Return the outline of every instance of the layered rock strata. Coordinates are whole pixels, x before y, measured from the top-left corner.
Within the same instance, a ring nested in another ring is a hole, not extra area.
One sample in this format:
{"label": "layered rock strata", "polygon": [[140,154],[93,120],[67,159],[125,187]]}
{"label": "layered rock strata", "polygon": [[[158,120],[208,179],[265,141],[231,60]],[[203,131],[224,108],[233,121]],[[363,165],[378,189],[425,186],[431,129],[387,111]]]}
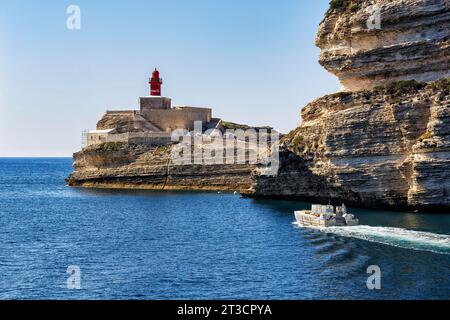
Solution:
{"label": "layered rock strata", "polygon": [[160,147],[156,148],[142,145],[119,143],[107,143],[86,148],[74,155],[74,171],[67,180],[68,186],[77,187],[125,189],[160,190],[244,191],[251,187],[251,173],[255,166],[248,163],[238,164],[219,164],[205,165],[199,164],[175,165],[172,160],[171,153],[171,146]]}
{"label": "layered rock strata", "polygon": [[277,177],[254,176],[255,183],[250,194],[257,197],[298,198],[342,201],[354,205],[373,208],[414,209],[450,210],[450,82],[444,80],[427,85],[412,81],[392,84],[388,87],[375,90],[352,93],[340,93],[321,98],[307,105],[302,112],[303,122],[301,126],[292,132],[284,139],[281,149],[281,168]]}
{"label": "layered rock strata", "polygon": [[321,51],[320,64],[339,78],[345,91],[359,91],[385,85],[393,81],[406,80],[416,80],[426,82],[436,81],[442,78],[450,77],[450,1],[446,0],[340,0],[332,0],[330,9],[320,26],[316,42]]}

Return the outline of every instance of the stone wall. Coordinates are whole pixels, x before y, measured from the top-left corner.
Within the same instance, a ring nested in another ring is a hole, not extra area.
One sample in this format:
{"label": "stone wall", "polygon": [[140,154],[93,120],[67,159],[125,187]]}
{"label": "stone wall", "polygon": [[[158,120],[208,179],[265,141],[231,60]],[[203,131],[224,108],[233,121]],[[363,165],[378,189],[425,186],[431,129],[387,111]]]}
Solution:
{"label": "stone wall", "polygon": [[142,97],[140,100],[140,114],[150,122],[165,132],[169,132],[180,129],[194,130],[194,121],[201,121],[205,124],[210,122],[212,117],[212,110],[205,108],[197,108],[186,106],[176,106],[175,108],[171,108],[171,99],[163,97]]}
{"label": "stone wall", "polygon": [[166,132],[171,131],[178,129],[182,129],[193,130],[195,121],[202,121],[203,123],[207,123],[211,121],[212,111],[211,109],[201,108],[197,108],[184,107],[168,110],[160,110],[148,109],[144,111],[143,116],[147,119]]}
{"label": "stone wall", "polygon": [[94,145],[97,145],[105,143],[122,143],[139,144],[151,146],[161,146],[166,145],[171,143],[172,141],[171,133],[159,132],[131,132],[127,133],[118,134],[104,133],[89,133],[87,139],[87,147]]}
{"label": "stone wall", "polygon": [[141,97],[140,100],[140,108],[141,112],[152,109],[164,110],[168,110],[171,109],[171,100],[170,98],[155,96],[151,96],[147,97]]}

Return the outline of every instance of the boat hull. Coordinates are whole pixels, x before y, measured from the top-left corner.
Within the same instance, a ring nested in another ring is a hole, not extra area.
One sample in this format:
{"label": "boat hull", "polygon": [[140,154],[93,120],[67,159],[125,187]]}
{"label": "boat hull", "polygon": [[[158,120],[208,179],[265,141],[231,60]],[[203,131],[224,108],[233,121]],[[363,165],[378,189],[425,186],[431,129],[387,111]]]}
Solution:
{"label": "boat hull", "polygon": [[347,221],[344,217],[331,217],[328,219],[323,219],[322,217],[313,215],[309,212],[305,211],[296,211],[295,216],[296,220],[299,225],[304,227],[319,228],[340,227],[355,226],[359,225],[359,220],[357,219]]}
{"label": "boat hull", "polygon": [[296,220],[298,224],[305,227],[322,228],[334,227],[337,226],[336,222],[337,221],[333,218],[329,220],[325,220],[307,213],[300,211],[296,212],[295,213]]}

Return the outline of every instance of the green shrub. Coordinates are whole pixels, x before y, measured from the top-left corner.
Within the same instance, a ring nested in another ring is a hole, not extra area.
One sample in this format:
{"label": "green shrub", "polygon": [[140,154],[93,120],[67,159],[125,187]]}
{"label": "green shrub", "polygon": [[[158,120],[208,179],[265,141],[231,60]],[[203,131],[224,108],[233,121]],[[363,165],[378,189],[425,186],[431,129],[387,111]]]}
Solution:
{"label": "green shrub", "polygon": [[287,134],[282,137],[280,142],[283,143],[287,142],[291,142],[297,135],[300,129],[298,126],[297,128],[293,130]]}
{"label": "green shrub", "polygon": [[171,150],[172,145],[166,145],[164,146],[158,146],[154,151],[155,154],[162,154],[166,153],[170,150]]}
{"label": "green shrub", "polygon": [[348,5],[348,0],[331,0],[330,3],[330,9],[333,10],[337,10],[346,8]]}
{"label": "green shrub", "polygon": [[428,131],[425,133],[420,137],[418,139],[419,142],[423,142],[424,140],[431,139],[433,136],[434,135],[430,132]]}
{"label": "green shrub", "polygon": [[431,85],[431,87],[436,90],[441,90],[450,91],[450,78],[445,78],[434,82]]}
{"label": "green shrub", "polygon": [[103,151],[109,151],[116,152],[120,150],[125,144],[126,143],[120,142],[107,142],[100,145],[100,149]]}
{"label": "green shrub", "polygon": [[342,101],[346,100],[351,98],[353,94],[351,93],[353,92],[340,92],[330,95],[331,98],[338,98]]}
{"label": "green shrub", "polygon": [[352,12],[356,12],[360,10],[361,8],[361,2],[357,1],[351,1],[351,3],[349,7]]}
{"label": "green shrub", "polygon": [[305,139],[304,136],[300,135],[294,138],[292,142],[292,147],[293,145],[294,149],[299,150],[301,146],[304,142]]}
{"label": "green shrub", "polygon": [[393,95],[400,95],[404,93],[412,92],[420,90],[426,87],[428,85],[427,84],[423,82],[419,82],[415,80],[403,80],[401,81],[396,81],[391,83],[384,87],[377,87],[376,90],[383,90],[386,94]]}
{"label": "green shrub", "polygon": [[355,12],[361,9],[362,4],[361,0],[331,0],[329,9],[327,13],[330,14],[330,13],[340,11],[344,11],[348,9],[353,12]]}
{"label": "green shrub", "polygon": [[250,129],[250,127],[246,125],[243,125],[230,122],[223,121],[222,124],[223,128],[226,130],[242,130],[246,131],[246,130]]}

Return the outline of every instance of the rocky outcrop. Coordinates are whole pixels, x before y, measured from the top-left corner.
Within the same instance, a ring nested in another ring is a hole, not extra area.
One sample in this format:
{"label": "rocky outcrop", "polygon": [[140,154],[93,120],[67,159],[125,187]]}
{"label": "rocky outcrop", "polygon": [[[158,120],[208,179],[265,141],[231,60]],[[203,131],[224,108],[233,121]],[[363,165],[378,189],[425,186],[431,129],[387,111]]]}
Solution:
{"label": "rocky outcrop", "polygon": [[[220,119],[213,118],[204,127],[205,132],[201,135],[193,132],[189,135],[184,137],[180,143],[167,142],[155,143],[155,137],[151,137],[152,143],[144,139],[136,138],[103,143],[90,145],[74,154],[74,172],[67,178],[67,185],[75,187],[122,189],[175,190],[248,191],[252,184],[251,174],[261,161],[260,157],[254,161],[250,159],[249,153],[258,150],[256,145],[246,142],[245,138],[238,135],[239,131],[263,132],[270,133],[273,129],[269,127],[252,127],[245,125],[225,122]],[[153,124],[143,118],[138,111],[107,111],[97,124],[97,130],[113,130],[115,134],[145,133],[154,132],[159,129],[148,128]],[[177,151],[182,153],[190,148],[192,153],[187,163],[180,164],[172,161],[179,158],[173,156]],[[241,152],[234,151],[234,158],[232,162],[228,157],[233,151],[221,138],[233,139],[235,145],[246,149]],[[230,130],[236,130],[236,136],[229,138]],[[219,159],[222,153],[224,159]],[[223,148],[222,152],[215,153]]]}
{"label": "rocky outcrop", "polygon": [[280,170],[278,176],[274,177],[255,176],[252,196],[262,197],[315,199],[341,201],[354,205],[373,208],[414,209],[441,209],[448,210],[450,206],[450,81],[443,80],[429,85],[411,81],[392,84],[388,87],[374,90],[352,93],[340,93],[321,98],[307,105],[302,112],[303,122],[301,126],[286,136],[282,144]]}
{"label": "rocky outcrop", "polygon": [[445,80],[450,74],[450,2],[446,0],[359,0],[332,0],[329,10],[320,26],[316,43],[321,49],[320,63],[339,78],[343,86],[344,92],[323,97],[307,105],[302,111],[303,124],[286,136],[281,147],[281,159],[279,175],[275,177],[267,177],[254,174],[254,184],[250,196],[275,198],[332,200],[362,207],[377,208],[432,210],[450,210],[450,80]]}
{"label": "rocky outcrop", "polygon": [[251,171],[256,167],[250,164],[196,165],[174,165],[171,159],[171,146],[159,147],[157,148],[139,144],[111,143],[99,144],[84,149],[74,155],[74,171],[67,180],[68,185],[74,187],[108,188],[117,189],[168,190],[201,190],[232,191],[243,191],[249,189],[251,185]]}
{"label": "rocky outcrop", "polygon": [[330,9],[320,26],[317,38],[317,45],[321,50],[320,63],[330,72],[339,78],[345,91],[356,91],[369,89],[387,84],[393,81],[406,80],[416,80],[426,82],[434,81],[443,78],[450,77],[450,1],[446,0],[332,0]]}
{"label": "rocky outcrop", "polygon": [[107,111],[97,123],[96,130],[105,130],[114,129],[114,132],[118,134],[127,133],[154,132],[161,132],[162,130],[152,123],[140,115],[139,111]]}

